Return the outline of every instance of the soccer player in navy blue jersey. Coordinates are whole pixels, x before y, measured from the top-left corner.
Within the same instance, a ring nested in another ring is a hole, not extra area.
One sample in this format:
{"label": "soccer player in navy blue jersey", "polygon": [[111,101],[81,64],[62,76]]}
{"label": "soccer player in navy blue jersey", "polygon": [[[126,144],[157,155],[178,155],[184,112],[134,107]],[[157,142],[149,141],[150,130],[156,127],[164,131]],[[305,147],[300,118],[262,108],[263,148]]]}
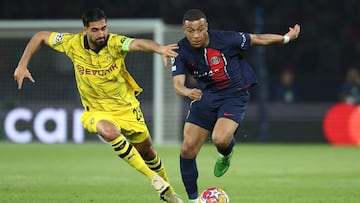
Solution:
{"label": "soccer player in navy blue jersey", "polygon": [[[198,172],[196,162],[196,157],[201,147],[211,132],[211,138],[220,155],[215,164],[214,173],[215,177],[220,177],[225,174],[229,167],[234,145],[235,145],[234,134],[244,116],[250,96],[247,88],[257,83],[257,79],[255,74],[246,60],[241,54],[252,46],[257,45],[264,46],[274,44],[282,44],[297,39],[300,32],[300,26],[296,24],[294,27],[290,27],[288,32],[284,35],[274,34],[255,34],[243,32],[214,30],[209,30],[207,20],[205,15],[201,10],[195,9],[191,9],[184,14],[183,21],[183,26],[185,37],[178,42],[179,47],[178,51],[179,55],[173,59],[172,69],[174,89],[179,96],[189,97],[192,101],[185,123],[183,131],[183,140],[180,157],[180,168],[183,182],[188,196],[189,202],[196,202],[198,197],[198,188],[197,184]],[[185,85],[186,75],[191,75],[197,82],[197,88],[190,88]]]}

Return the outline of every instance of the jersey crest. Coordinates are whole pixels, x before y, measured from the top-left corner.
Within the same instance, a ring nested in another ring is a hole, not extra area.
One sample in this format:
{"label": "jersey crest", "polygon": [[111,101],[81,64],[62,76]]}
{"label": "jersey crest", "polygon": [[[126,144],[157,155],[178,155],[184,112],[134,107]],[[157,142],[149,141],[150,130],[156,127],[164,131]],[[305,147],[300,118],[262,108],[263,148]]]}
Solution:
{"label": "jersey crest", "polygon": [[210,68],[210,74],[209,75],[215,83],[216,85],[219,89],[223,89],[228,87],[230,83],[229,76],[227,72],[227,63],[226,59],[223,54],[219,51],[214,49],[208,48],[206,49],[205,50],[205,54],[206,60]]}

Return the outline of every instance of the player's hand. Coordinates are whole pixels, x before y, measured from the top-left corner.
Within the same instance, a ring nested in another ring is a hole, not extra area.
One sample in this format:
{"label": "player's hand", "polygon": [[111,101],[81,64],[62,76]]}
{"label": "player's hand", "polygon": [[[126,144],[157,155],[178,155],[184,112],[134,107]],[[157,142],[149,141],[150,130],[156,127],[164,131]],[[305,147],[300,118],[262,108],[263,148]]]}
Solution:
{"label": "player's hand", "polygon": [[177,57],[178,55],[178,54],[175,50],[179,48],[177,44],[171,44],[164,46],[160,46],[160,54],[162,55],[164,64],[166,67],[168,63],[168,58],[171,57]]}
{"label": "player's hand", "polygon": [[28,78],[32,83],[35,83],[35,81],[32,76],[29,70],[26,68],[18,66],[15,70],[14,73],[14,80],[16,80],[18,85],[18,89],[21,89],[22,87],[23,82],[24,78]]}
{"label": "player's hand", "polygon": [[193,89],[189,89],[189,91],[186,96],[190,98],[192,100],[200,100],[202,96],[202,91],[200,89],[194,88]]}
{"label": "player's hand", "polygon": [[300,33],[300,25],[297,24],[293,27],[289,27],[289,32],[284,35],[286,35],[290,37],[290,40],[293,40],[297,39]]}

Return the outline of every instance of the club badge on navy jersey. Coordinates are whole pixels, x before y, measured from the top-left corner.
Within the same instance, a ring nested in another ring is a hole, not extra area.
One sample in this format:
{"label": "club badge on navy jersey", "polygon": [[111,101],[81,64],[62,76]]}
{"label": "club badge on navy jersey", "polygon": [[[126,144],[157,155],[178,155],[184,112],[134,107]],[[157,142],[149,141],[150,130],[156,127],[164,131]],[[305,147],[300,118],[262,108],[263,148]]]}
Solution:
{"label": "club badge on navy jersey", "polygon": [[218,65],[220,62],[220,58],[217,56],[212,56],[210,60],[213,65]]}

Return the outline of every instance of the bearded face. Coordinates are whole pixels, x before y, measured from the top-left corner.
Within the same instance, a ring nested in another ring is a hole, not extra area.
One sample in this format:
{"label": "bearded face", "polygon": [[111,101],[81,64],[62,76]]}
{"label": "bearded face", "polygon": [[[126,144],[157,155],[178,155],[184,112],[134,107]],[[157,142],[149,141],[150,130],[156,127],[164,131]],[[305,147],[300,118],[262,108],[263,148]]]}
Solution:
{"label": "bearded face", "polygon": [[103,19],[102,20],[91,22],[90,22],[88,27],[84,27],[84,31],[86,34],[89,45],[92,50],[96,50],[97,51],[101,49],[101,48],[105,46],[106,40],[108,36],[108,33],[106,21],[107,20]]}

